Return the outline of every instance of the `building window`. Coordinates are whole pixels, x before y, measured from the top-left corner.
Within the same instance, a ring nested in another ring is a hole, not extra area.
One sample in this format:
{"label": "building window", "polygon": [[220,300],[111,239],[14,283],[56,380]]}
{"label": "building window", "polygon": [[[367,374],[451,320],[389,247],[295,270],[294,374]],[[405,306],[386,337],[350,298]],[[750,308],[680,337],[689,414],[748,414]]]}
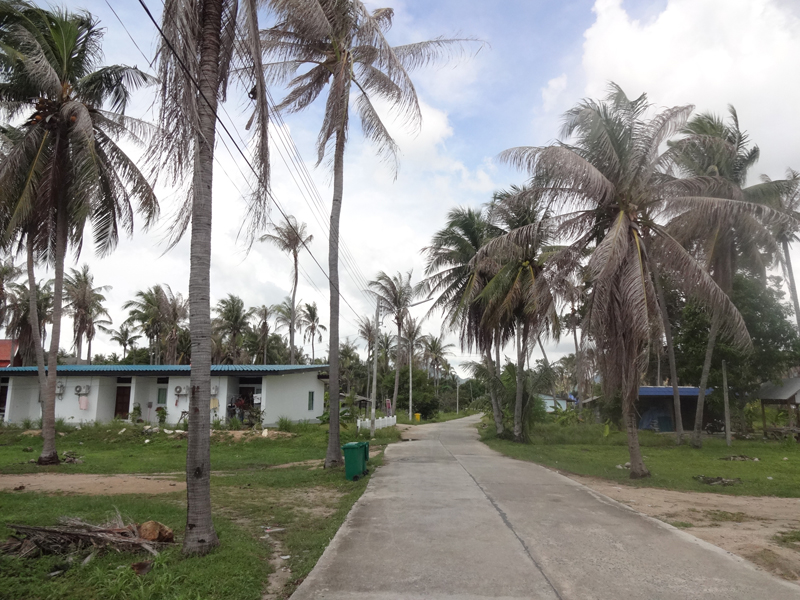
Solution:
{"label": "building window", "polygon": [[158,390],[157,403],[159,405],[166,405],[167,401],[167,389],[165,388],[159,388]]}
{"label": "building window", "polygon": [[314,410],[314,391],[309,391],[308,394],[308,410],[310,411]]}

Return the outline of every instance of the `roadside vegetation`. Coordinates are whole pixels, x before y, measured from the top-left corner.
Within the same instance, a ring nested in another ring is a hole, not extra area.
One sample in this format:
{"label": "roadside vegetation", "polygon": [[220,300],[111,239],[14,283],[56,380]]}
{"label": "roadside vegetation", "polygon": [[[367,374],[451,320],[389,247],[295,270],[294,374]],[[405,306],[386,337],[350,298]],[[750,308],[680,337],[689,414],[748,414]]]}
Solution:
{"label": "roadside vegetation", "polygon": [[[237,441],[238,432],[219,431],[212,434],[211,453],[216,475],[210,479],[214,524],[222,542],[207,561],[199,557],[181,558],[179,545],[160,553],[147,577],[138,577],[129,566],[146,558],[139,554],[109,552],[94,558],[84,567],[77,560],[58,577],[47,576],[67,564],[64,556],[48,557],[32,560],[0,555],[0,599],[144,599],[177,600],[213,599],[256,600],[266,592],[269,573],[286,566],[291,573],[275,597],[286,597],[310,571],[356,501],[367,487],[368,477],[357,482],[345,481],[343,469],[321,469],[328,440],[327,425],[284,424],[285,436],[263,439],[258,431]],[[26,435],[21,427],[0,427],[0,474],[46,473],[133,474],[172,473],[176,482],[184,480],[186,440],[160,432],[147,435],[140,426],[116,422],[78,428],[59,424],[59,446],[85,462],[44,468],[28,462],[38,452],[43,440],[37,436]],[[118,510],[124,517],[139,523],[154,519],[175,530],[177,542],[181,542],[186,521],[185,491],[153,495],[93,495],[49,494],[10,490],[0,492],[0,540],[13,533],[6,524],[55,525],[60,517],[80,517],[92,523],[104,523]],[[400,437],[395,427],[378,430],[372,448],[396,441]],[[342,429],[342,442],[367,439],[368,431],[357,435],[354,424]],[[278,468],[272,467],[311,460],[316,462]],[[265,538],[265,527],[282,529]],[[371,470],[380,464],[380,455],[369,462]]]}
{"label": "roadside vegetation", "polygon": [[[672,435],[640,431],[640,442],[643,454],[651,467],[651,477],[645,480],[631,480],[626,465],[628,460],[626,434],[615,427],[608,428],[602,424],[580,424],[564,426],[554,422],[534,424],[530,430],[530,444],[518,444],[498,437],[486,418],[480,428],[483,441],[492,448],[510,457],[538,463],[563,472],[606,479],[630,485],[678,490],[752,496],[800,497],[800,445],[792,441],[734,440],[730,448],[720,437],[706,437],[702,450],[685,445],[676,446]],[[700,476],[738,480],[732,485],[709,485],[694,479]],[[742,455],[759,460],[722,460],[728,457]]]}

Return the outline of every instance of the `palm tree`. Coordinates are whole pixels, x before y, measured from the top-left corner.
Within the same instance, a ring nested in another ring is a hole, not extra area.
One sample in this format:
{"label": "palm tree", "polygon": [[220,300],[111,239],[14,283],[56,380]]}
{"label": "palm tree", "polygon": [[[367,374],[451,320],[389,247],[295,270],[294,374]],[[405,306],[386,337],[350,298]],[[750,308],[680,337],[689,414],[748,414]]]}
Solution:
{"label": "palm tree", "polygon": [[305,223],[300,223],[292,216],[287,216],[284,225],[273,224],[273,233],[264,234],[261,238],[261,242],[268,241],[274,244],[281,250],[291,254],[293,261],[293,276],[291,300],[291,314],[289,332],[290,358],[290,364],[296,364],[295,353],[294,334],[296,327],[296,295],[298,283],[299,265],[299,254],[301,247],[308,249],[308,245],[313,241],[313,235],[307,235]]}
{"label": "palm tree", "polygon": [[210,284],[212,198],[217,112],[235,83],[239,83],[252,103],[253,113],[246,128],[254,132],[254,151],[248,162],[254,172],[246,224],[250,242],[265,228],[269,198],[268,99],[259,40],[258,0],[165,0],[161,27],[162,39],[158,54],[158,72],[161,86],[159,120],[163,133],[151,152],[154,163],[163,162],[173,183],[184,183],[184,176],[192,173],[185,203],[173,226],[173,243],[191,226],[189,290],[191,346],[191,388],[196,391],[190,396],[189,435],[187,454],[187,532],[183,546],[184,554],[205,554],[219,544],[211,517],[210,482],[210,378],[212,325],[211,321]]}
{"label": "palm tree", "polygon": [[[800,240],[798,236],[800,216],[800,172],[788,169],[784,188],[781,193],[768,199],[769,204],[776,208],[793,216],[793,220],[788,221],[777,224],[773,230],[773,235],[781,247],[781,261],[784,268],[790,294],[793,304],[798,330],[800,332],[800,303],[790,253],[790,245]],[[771,182],[768,177],[762,175],[762,180],[766,183]]]}
{"label": "palm tree", "polygon": [[258,319],[258,324],[256,328],[258,343],[258,349],[257,353],[262,356],[262,364],[267,364],[267,352],[269,344],[270,333],[270,327],[269,320],[272,316],[272,308],[265,305],[263,305],[254,310],[254,314]]}
{"label": "palm tree", "polygon": [[180,338],[185,329],[185,323],[189,316],[189,308],[188,301],[179,293],[174,293],[169,285],[164,284],[161,288],[159,299],[159,333],[163,336],[165,348],[165,364],[179,364],[179,352]]}
{"label": "palm tree", "polygon": [[376,330],[377,324],[368,317],[362,316],[357,317],[358,336],[365,341],[367,345],[367,395],[371,396],[371,391],[370,383],[372,375],[372,368],[373,362]]}
{"label": "palm tree", "polygon": [[322,332],[328,329],[320,323],[319,312],[315,302],[305,304],[300,308],[299,326],[304,329],[304,342],[310,341],[312,346],[312,362],[315,357],[314,347],[315,339],[322,343]]}
{"label": "palm tree", "polygon": [[113,330],[109,332],[111,335],[110,340],[122,346],[123,350],[122,360],[124,360],[127,355],[128,347],[134,348],[136,340],[141,339],[141,335],[135,335],[128,324],[124,323],[117,330]]}
{"label": "palm tree", "polygon": [[[262,43],[265,56],[272,60],[265,66],[271,81],[289,83],[289,92],[277,108],[294,112],[308,108],[329,85],[325,111],[317,145],[318,165],[323,160],[329,145],[333,145],[333,193],[328,254],[330,287],[330,343],[329,372],[331,395],[335,395],[339,382],[339,224],[343,197],[344,157],[351,105],[357,112],[366,137],[377,146],[378,154],[389,161],[396,162],[397,146],[375,109],[375,100],[388,101],[390,108],[417,129],[422,120],[415,89],[408,74],[411,69],[429,64],[440,58],[449,56],[454,48],[460,51],[462,40],[435,39],[427,42],[391,47],[383,34],[392,26],[393,10],[386,7],[369,12],[360,0],[312,0],[300,3],[287,0],[273,0],[271,6],[278,24],[262,32]],[[338,406],[332,403],[330,432],[326,466],[341,464]],[[349,100],[354,85],[358,93],[354,101]]]}
{"label": "palm tree", "polygon": [[8,298],[6,331],[8,336],[17,341],[17,346],[23,366],[36,364],[37,360],[35,348],[37,339],[40,347],[46,342],[46,325],[52,322],[52,307],[53,303],[52,280],[39,284],[33,302],[37,309],[37,326],[33,328],[30,313],[31,298],[27,285],[19,283],[13,283],[8,285]]}
{"label": "palm tree", "polygon": [[[697,196],[704,189],[704,180],[675,179],[662,171],[669,168],[673,151],[661,151],[662,144],[686,122],[692,106],[664,109],[649,119],[645,116],[650,107],[645,94],[632,101],[614,83],[604,101],[584,100],[565,114],[562,137],[571,140],[545,147],[508,149],[501,155],[506,161],[531,173],[533,186],[551,206],[558,205],[564,212],[556,218],[556,236],[572,240],[571,244],[549,258],[543,274],[552,289],[559,289],[559,282],[582,268],[585,256],[589,256],[587,275],[591,288],[581,329],[584,346],[591,337],[602,372],[604,393],[609,398],[621,393],[631,464],[631,479],[650,475],[641,457],[634,406],[654,331],[660,334],[660,317],[648,256],[652,252],[661,268],[682,274],[677,282],[687,295],[695,295],[721,315],[737,343],[746,347],[749,340],[743,320],[726,295],[694,259],[653,216],[667,204],[673,210],[692,211],[698,220],[719,207],[734,212],[739,208],[728,201]],[[505,235],[509,241],[524,239],[535,226],[526,226]]]}
{"label": "palm tree", "polygon": [[110,286],[102,286],[94,287],[94,277],[91,273],[88,264],[84,264],[80,269],[70,269],[70,273],[66,275],[64,285],[64,298],[67,312],[73,320],[74,342],[77,357],[80,362],[83,337],[87,338],[88,345],[87,352],[87,362],[91,365],[91,341],[95,334],[96,325],[104,326],[110,324],[109,315],[103,304],[106,300],[103,292],[110,289]]}
{"label": "palm tree", "polygon": [[[670,145],[675,151],[679,169],[689,177],[714,177],[718,185],[708,194],[741,204],[741,209],[734,211],[722,209],[712,210],[705,219],[698,219],[690,213],[678,216],[670,224],[670,231],[679,242],[690,248],[695,247],[698,254],[704,257],[707,269],[719,287],[728,295],[732,291],[733,279],[738,263],[744,263],[763,280],[766,276],[766,262],[761,252],[766,248],[773,255],[781,253],[771,232],[759,219],[751,203],[778,201],[785,182],[766,182],[745,188],[748,171],[758,160],[760,153],[758,146],[748,146],[749,140],[747,134],[741,130],[735,109],[731,105],[729,125],[716,115],[705,113],[692,118],[681,131],[686,137]],[[700,384],[693,434],[691,440],[692,446],[701,447],[705,393],[714,349],[720,328],[720,315],[713,312]]]}
{"label": "palm tree", "polygon": [[[292,301],[291,297],[286,297],[282,303],[273,306],[272,309],[275,319],[276,329],[283,330],[287,330],[289,334],[289,340],[293,340],[295,336],[293,332],[299,330],[299,323],[294,317]],[[296,348],[289,343],[290,354],[296,354]]]}
{"label": "palm tree", "polygon": [[[501,435],[504,431],[502,411],[498,392],[500,372],[499,356],[500,348],[505,341],[499,330],[487,331],[481,324],[483,320],[483,308],[475,299],[493,274],[485,269],[489,266],[483,261],[479,262],[474,259],[487,241],[500,233],[480,209],[456,208],[448,213],[446,226],[434,235],[431,245],[422,250],[428,256],[423,284],[426,294],[438,295],[428,314],[438,310],[444,314],[446,327],[454,331],[458,331],[462,350],[470,351],[474,345],[483,354],[487,373],[493,373],[494,377],[487,380],[497,435]],[[492,360],[492,347],[494,343],[497,356],[496,362]]]}
{"label": "palm tree", "polygon": [[434,371],[434,383],[436,392],[438,396],[438,386],[440,379],[440,374],[447,362],[445,357],[451,354],[450,349],[455,346],[450,343],[445,343],[444,339],[444,335],[440,334],[438,337],[428,336],[425,341],[425,352]]}
{"label": "palm tree", "polygon": [[0,326],[6,322],[6,313],[8,301],[8,294],[9,286],[15,283],[22,273],[21,269],[13,264],[13,260],[0,260]]}
{"label": "palm tree", "polygon": [[402,337],[402,327],[409,307],[418,294],[418,289],[411,284],[411,270],[405,274],[399,272],[392,277],[381,271],[374,280],[369,283],[370,291],[386,312],[391,314],[397,328],[398,349],[395,361],[395,380],[393,397],[391,407],[391,414],[396,415],[397,396],[399,391],[400,359],[399,341]]}
{"label": "palm tree", "polygon": [[156,285],[144,290],[138,291],[135,295],[135,299],[124,303],[122,308],[130,312],[125,324],[136,326],[148,339],[150,348],[150,364],[160,364],[161,348],[161,336],[164,324],[162,310],[164,306],[165,291],[161,285]]}
{"label": "palm tree", "polygon": [[484,306],[483,327],[487,330],[513,330],[516,342],[517,363],[516,374],[517,381],[513,431],[515,441],[523,442],[523,417],[525,366],[530,347],[550,327],[556,329],[556,320],[553,316],[554,302],[545,278],[541,277],[554,235],[549,212],[540,197],[525,188],[513,188],[509,191],[496,193],[490,208],[490,219],[505,232],[525,230],[526,235],[517,237],[512,241],[506,234],[489,242],[478,255],[477,260],[486,261],[489,265],[484,270],[494,273],[476,299]]}
{"label": "palm tree", "polygon": [[240,356],[240,351],[245,333],[250,329],[250,321],[254,313],[252,308],[245,310],[243,301],[240,297],[230,294],[225,298],[219,301],[215,309],[217,316],[213,323],[213,332],[220,335],[222,340],[227,344],[228,354],[234,365],[241,363]]}
{"label": "palm tree", "polygon": [[[413,401],[412,386],[413,371],[415,355],[416,351],[424,348],[424,341],[425,337],[422,332],[422,323],[412,318],[406,312],[406,317],[404,321],[402,329],[403,333],[402,340],[407,353],[409,372],[409,421],[412,417],[412,405]],[[398,365],[399,363],[399,352],[398,354]]]}
{"label": "palm tree", "polygon": [[[69,243],[80,249],[85,224],[92,222],[97,251],[100,255],[109,253],[117,242],[120,227],[131,235],[133,228],[133,201],[149,226],[158,215],[158,204],[149,182],[116,143],[124,138],[140,144],[147,132],[141,122],[123,116],[131,91],[155,80],[138,69],[121,65],[100,66],[103,30],[89,14],[43,10],[23,0],[0,1],[0,62],[2,66],[0,108],[8,120],[22,121],[20,126],[5,125],[2,138],[3,156],[0,165],[0,202],[5,239],[17,238],[21,249],[27,242],[31,247],[30,258],[45,258],[54,268],[53,330],[51,334],[46,381],[43,354],[39,370],[43,404],[43,449],[39,460],[42,465],[59,462],[55,446],[55,404],[56,370],[63,301],[64,261]],[[29,269],[29,287],[34,288],[33,269]]]}

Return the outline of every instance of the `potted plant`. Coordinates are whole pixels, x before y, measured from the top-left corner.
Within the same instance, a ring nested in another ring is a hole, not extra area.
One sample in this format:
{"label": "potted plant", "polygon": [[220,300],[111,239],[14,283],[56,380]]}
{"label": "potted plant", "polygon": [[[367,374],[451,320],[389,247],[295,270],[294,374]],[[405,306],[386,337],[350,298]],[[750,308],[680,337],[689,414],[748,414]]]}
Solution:
{"label": "potted plant", "polygon": [[167,416],[167,410],[165,406],[160,406],[156,408],[156,412],[158,420],[159,425],[163,426],[165,424]]}
{"label": "potted plant", "polygon": [[130,416],[131,422],[136,423],[141,422],[142,411],[141,407],[139,403],[135,403],[131,411]]}

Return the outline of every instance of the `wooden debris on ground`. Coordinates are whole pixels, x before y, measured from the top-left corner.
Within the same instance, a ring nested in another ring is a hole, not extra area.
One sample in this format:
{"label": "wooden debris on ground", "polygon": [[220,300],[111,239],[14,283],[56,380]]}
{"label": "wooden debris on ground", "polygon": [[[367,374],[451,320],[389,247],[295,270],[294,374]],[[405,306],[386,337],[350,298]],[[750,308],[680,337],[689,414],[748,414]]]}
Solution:
{"label": "wooden debris on ground", "polygon": [[759,458],[750,457],[743,455],[733,455],[719,458],[719,460],[730,461],[750,461],[759,462]]}
{"label": "wooden debris on ground", "polygon": [[77,518],[60,518],[60,526],[48,527],[8,524],[8,528],[16,532],[17,536],[10,536],[6,542],[0,545],[0,553],[26,557],[35,557],[43,554],[58,555],[72,554],[88,549],[92,551],[112,549],[118,552],[133,552],[146,551],[155,556],[158,552],[158,548],[166,546],[174,542],[174,537],[171,529],[156,521],[148,521],[144,530],[132,522],[126,525],[118,512],[116,516],[111,522],[101,525],[94,525]]}
{"label": "wooden debris on ground", "polygon": [[721,477],[709,477],[702,475],[697,475],[692,478],[704,484],[710,485],[714,485],[731,486],[736,484],[741,483],[741,479],[737,478],[733,479],[728,479]]}

